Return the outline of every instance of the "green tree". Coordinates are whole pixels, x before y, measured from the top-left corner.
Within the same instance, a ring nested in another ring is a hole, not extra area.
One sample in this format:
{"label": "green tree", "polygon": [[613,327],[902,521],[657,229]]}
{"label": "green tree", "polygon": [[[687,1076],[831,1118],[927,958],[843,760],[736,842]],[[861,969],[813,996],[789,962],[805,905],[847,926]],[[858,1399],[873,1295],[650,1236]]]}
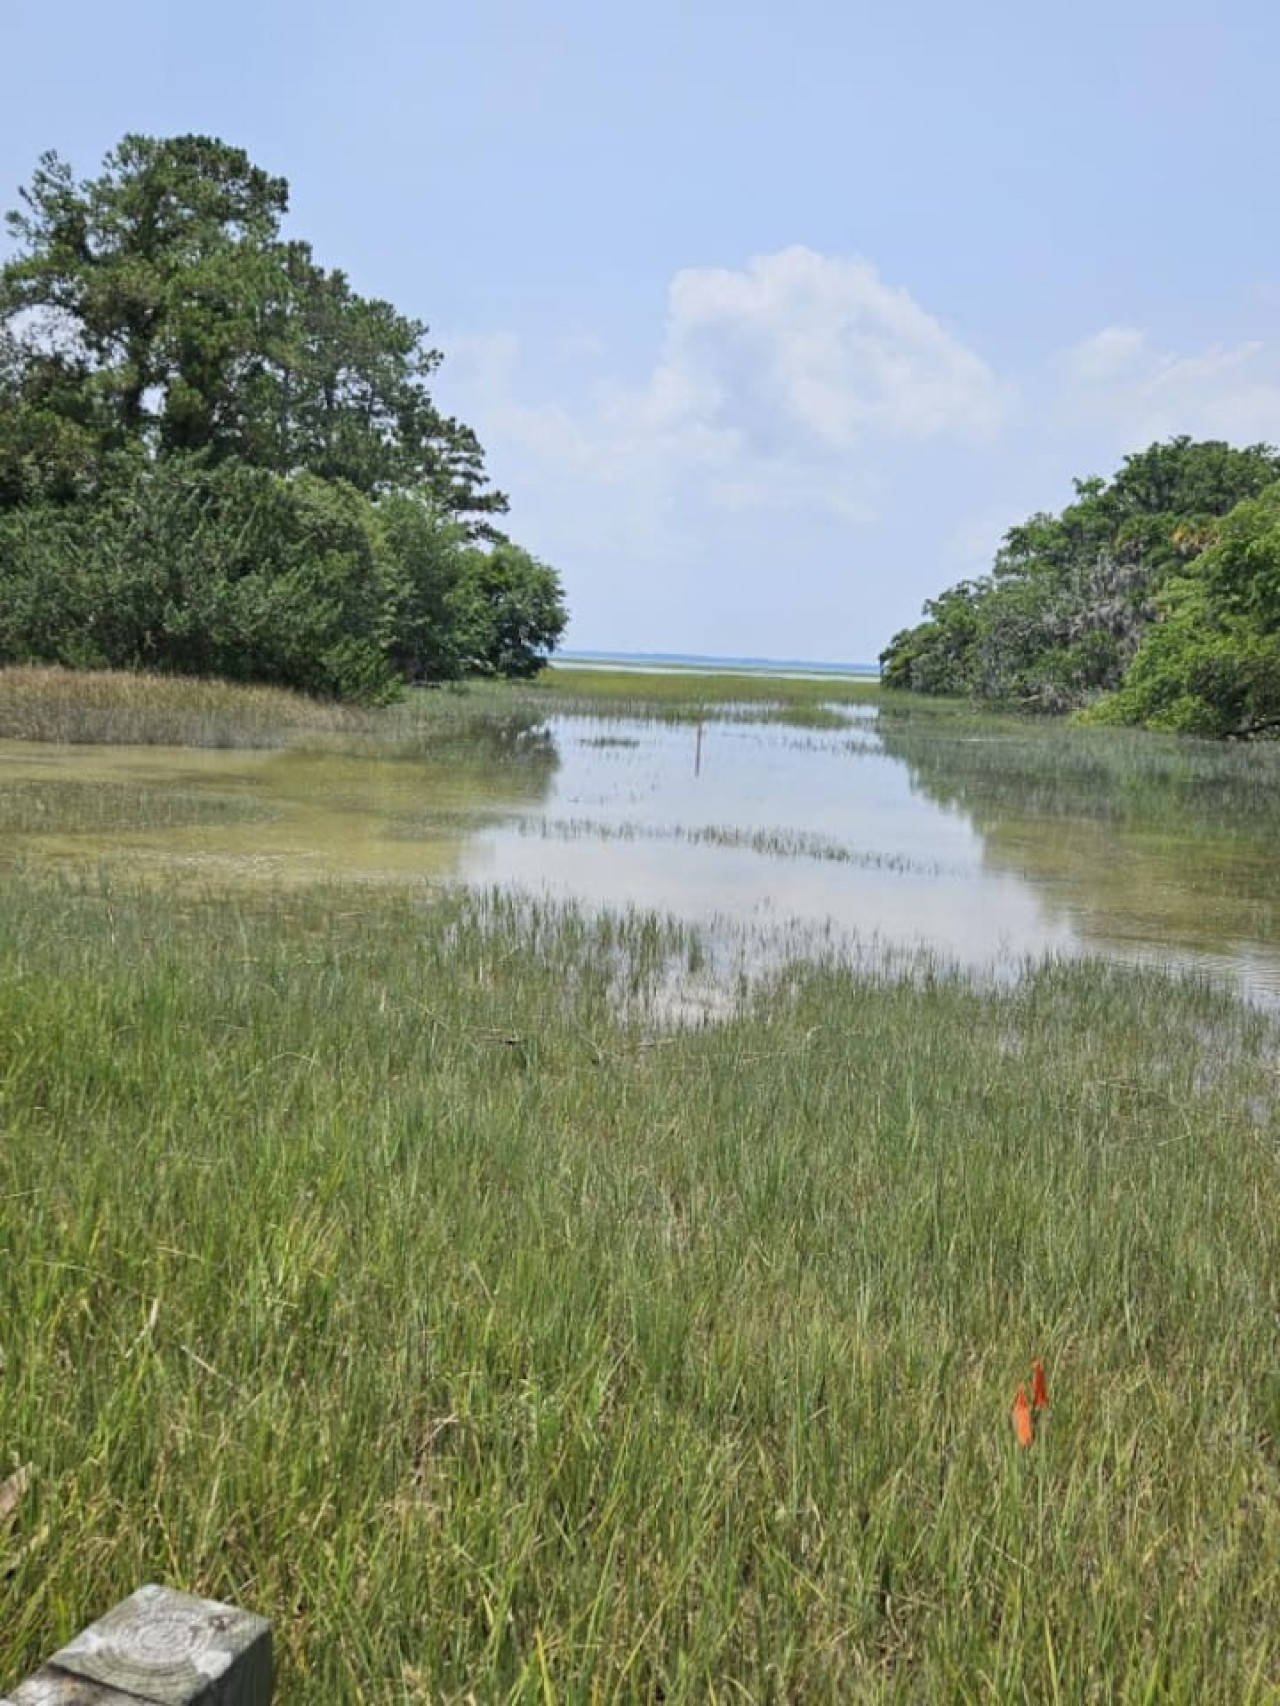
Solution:
{"label": "green tree", "polygon": [[1213,537],[1216,521],[1242,499],[1255,495],[1280,474],[1280,455],[1263,445],[1240,450],[1216,441],[1198,443],[1182,436],[1129,456],[1113,478],[1076,481],[1076,499],[1058,515],[1039,514],[1008,531],[988,577],[952,589],[926,606],[926,621],[894,637],[881,657],[885,682],[915,691],[961,693],[1044,712],[1060,712],[1090,703],[1118,687],[1159,611],[1159,593],[1168,578],[1182,571]]}
{"label": "green tree", "polygon": [[560,583],[555,571],[519,547],[504,543],[487,550],[468,550],[450,598],[461,662],[468,671],[522,677],[535,675],[557,642],[568,620]]}
{"label": "green tree", "polygon": [[1141,724],[1188,733],[1246,738],[1280,730],[1280,484],[1274,484],[1257,499],[1240,502],[1218,526],[1211,544],[1182,572],[1170,578],[1159,599],[1159,620],[1148,630],[1120,689],[1093,709],[1090,720]]}
{"label": "green tree", "polygon": [[327,696],[375,701],[392,696],[400,679],[394,654],[402,570],[386,547],[374,505],[352,487],[305,473],[286,479],[232,460],[212,464],[205,455],[171,455],[155,465],[140,463],[113,478],[93,503],[26,505],[0,514],[0,663],[53,662],[73,667],[145,668],[231,679],[271,681]]}
{"label": "green tree", "polygon": [[101,411],[83,365],[53,355],[34,363],[23,359],[21,348],[8,329],[0,325],[0,512],[23,503],[46,501],[69,502],[90,492],[97,482],[103,437]]}
{"label": "green tree", "polygon": [[415,683],[453,679],[465,672],[464,643],[454,605],[456,590],[464,571],[467,531],[435,506],[426,494],[390,494],[377,502],[376,514],[386,558],[395,566],[393,629],[390,656],[401,678]]}
{"label": "green tree", "polygon": [[489,488],[479,444],[472,430],[436,410],[427,383],[443,358],[428,344],[426,326],[352,290],[345,274],[318,267],[307,244],[280,238],[289,186],[252,164],[245,152],[208,137],[151,138],[131,134],[107,156],[100,176],[80,183],[56,153],[45,154],[7,222],[18,252],[0,269],[0,324],[7,336],[6,366],[30,408],[9,434],[23,442],[0,451],[0,468],[49,455],[49,415],[76,425],[100,455],[133,442],[156,454],[202,450],[287,474],[301,469],[349,483],[369,495],[410,488],[428,491],[435,506],[461,519],[475,537],[499,537],[491,518],[507,509],[505,496]]}
{"label": "green tree", "polygon": [[353,290],[345,274],[318,266],[307,243],[282,237],[288,185],[255,166],[243,151],[208,137],[126,137],[93,179],[78,181],[57,154],[44,155],[8,221],[16,251],[0,268],[0,660],[147,668],[275,681],[342,698],[385,699],[402,680],[442,680],[470,670],[526,676],[539,668],[566,622],[555,572],[506,541],[493,524],[507,500],[489,485],[475,433],[436,409],[428,385],[441,360],[422,323]]}
{"label": "green tree", "polygon": [[148,436],[187,450],[211,442],[231,367],[252,341],[255,302],[287,202],[287,184],[253,166],[244,152],[211,139],[191,136],[160,140],[130,134],[107,156],[100,177],[77,184],[69,165],[52,152],[44,155],[7,224],[19,251],[0,271],[0,316],[11,323],[19,312],[26,315],[25,359],[34,368],[49,360],[76,364],[105,405],[104,422],[116,443]]}
{"label": "green tree", "polygon": [[881,655],[883,685],[887,687],[941,695],[964,695],[972,691],[976,664],[976,650],[982,635],[982,617],[988,582],[963,582],[924,604],[925,621],[896,635]]}

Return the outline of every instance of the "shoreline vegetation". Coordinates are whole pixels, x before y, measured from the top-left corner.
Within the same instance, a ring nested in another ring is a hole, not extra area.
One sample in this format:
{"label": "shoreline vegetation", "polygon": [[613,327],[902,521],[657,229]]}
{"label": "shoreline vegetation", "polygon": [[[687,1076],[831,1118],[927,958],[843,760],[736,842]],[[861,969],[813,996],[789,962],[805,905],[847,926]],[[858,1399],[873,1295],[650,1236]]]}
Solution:
{"label": "shoreline vegetation", "polygon": [[344,272],[318,264],[308,243],[284,233],[289,185],[216,138],[127,136],[105,157],[99,176],[81,181],[57,153],[44,153],[6,222],[13,249],[0,268],[0,662],[144,670],[291,687],[336,700],[375,704],[395,699],[408,681],[535,674],[568,620],[558,575],[499,530],[508,499],[491,485],[475,432],[437,409],[429,386],[444,357],[427,342],[428,326],[354,290]]}
{"label": "shoreline vegetation", "polygon": [[644,716],[684,722],[740,709],[745,717],[777,717],[829,727],[831,706],[871,706],[879,699],[877,683],[853,677],[836,680],[708,672],[644,676],[633,670],[581,670],[555,665],[526,683],[478,678],[415,691],[389,706],[357,706],[318,698],[284,688],[141,671],[93,671],[29,665],[0,668],[0,738],[63,743],[266,747],[367,741],[389,749],[416,736],[446,740],[464,727],[525,718],[531,723],[549,715]]}
{"label": "shoreline vegetation", "polygon": [[[711,954],[699,932],[642,912],[593,914],[492,892],[324,885],[233,894],[29,869],[0,869],[0,1680],[21,1677],[96,1611],[152,1577],[255,1607],[274,1622],[282,1701],[872,1700],[1267,1702],[1280,1684],[1273,1587],[1280,1572],[1280,1382],[1272,1374],[1280,1260],[1280,1024],[1205,980],[1085,961],[1028,965],[1012,987],[981,986],[925,955],[906,973],[816,950],[741,988],[710,1024],[672,1018],[670,981]],[[1009,787],[1071,790],[1100,767],[1117,799],[1234,800],[1247,754],[1216,743],[996,717],[855,682],[552,671],[532,682],[441,688],[377,710],[210,682],[33,670],[0,672],[0,726],[46,737],[290,741],[415,755],[553,714],[660,719],[879,711],[887,742],[939,742],[930,786],[948,786],[948,740],[1011,765]],[[1038,1357],[1051,1399],[1022,1448],[1009,1409]]]}
{"label": "shoreline vegetation", "polygon": [[1084,721],[1131,725],[1218,738],[1251,739],[1280,735],[1280,452],[1261,444],[1242,449],[1179,437],[1127,457],[1113,479],[1076,480],[1074,501],[1058,515],[1038,514],[1007,532],[989,575],[959,584],[926,603],[924,621],[895,635],[880,657],[885,686],[923,694],[958,695],[1019,710],[1053,714],[1075,711]]}
{"label": "shoreline vegetation", "polygon": [[53,666],[0,667],[0,738],[60,744],[159,745],[205,747],[286,745],[295,740],[356,733],[370,726],[369,712],[282,688],[136,671],[74,670]]}

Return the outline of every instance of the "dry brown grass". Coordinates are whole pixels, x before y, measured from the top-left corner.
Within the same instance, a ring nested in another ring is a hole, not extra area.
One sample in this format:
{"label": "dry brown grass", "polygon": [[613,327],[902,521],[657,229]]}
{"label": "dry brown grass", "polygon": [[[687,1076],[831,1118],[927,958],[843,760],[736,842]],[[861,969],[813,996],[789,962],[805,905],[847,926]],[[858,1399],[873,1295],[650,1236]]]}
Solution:
{"label": "dry brown grass", "polygon": [[75,671],[53,667],[13,667],[0,670],[0,737],[78,744],[183,745],[206,747],[269,747],[288,744],[300,736],[360,733],[366,729],[371,713],[270,686],[232,684],[225,681],[112,671]]}

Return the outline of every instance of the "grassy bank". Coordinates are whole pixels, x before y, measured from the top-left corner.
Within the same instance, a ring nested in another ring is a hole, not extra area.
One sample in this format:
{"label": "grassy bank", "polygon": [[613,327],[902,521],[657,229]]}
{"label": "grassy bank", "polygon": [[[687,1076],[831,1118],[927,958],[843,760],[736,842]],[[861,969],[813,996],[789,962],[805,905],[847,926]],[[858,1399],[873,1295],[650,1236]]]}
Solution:
{"label": "grassy bank", "polygon": [[[28,1490],[0,1533],[0,1688],[138,1581],[156,1577],[255,1606],[276,1623],[283,1701],[1264,1701],[1280,1691],[1280,1381],[1274,1355],[1280,1249],[1276,1041],[1268,1021],[1204,987],[1089,965],[1040,970],[1002,994],[948,979],[859,981],[832,964],[793,968],[720,1027],[672,1033],[644,1010],[695,943],[648,920],[589,922],[496,899],[437,903],[339,890],[213,902],[0,877],[0,1475],[30,1463]],[[1052,1407],[1031,1450],[1013,1445],[1008,1405],[1034,1354],[1047,1365]]]}
{"label": "grassy bank", "polygon": [[402,703],[378,710],[340,705],[277,688],[141,673],[12,667],[0,669],[0,738],[73,744],[151,745],[263,748],[316,745],[345,750],[402,750],[411,757],[418,743],[482,736],[503,723],[525,727],[552,714],[695,721],[711,713],[821,727],[843,725],[831,706],[865,704],[875,698],[875,684],[856,680],[811,681],[780,677],[696,674],[673,676],[553,668],[531,683],[476,680],[435,689],[410,689]]}
{"label": "grassy bank", "polygon": [[373,715],[282,689],[181,677],[110,671],[78,671],[40,667],[0,668],[0,738],[66,743],[270,747],[315,737],[357,733],[369,727]]}

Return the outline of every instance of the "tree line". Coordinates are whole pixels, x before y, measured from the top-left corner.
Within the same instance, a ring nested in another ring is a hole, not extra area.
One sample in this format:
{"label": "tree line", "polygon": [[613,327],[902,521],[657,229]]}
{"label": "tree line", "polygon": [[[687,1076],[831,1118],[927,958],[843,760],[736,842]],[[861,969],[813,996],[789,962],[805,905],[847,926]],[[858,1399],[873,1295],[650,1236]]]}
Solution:
{"label": "tree line", "polygon": [[1079,711],[1089,721],[1128,723],[1210,736],[1251,737],[1280,731],[1280,453],[1263,443],[1242,448],[1181,436],[1128,456],[1113,478],[1076,480],[1074,500],[1057,515],[1038,514],[1007,532],[989,575],[951,587],[925,605],[923,622],[894,636],[880,659],[885,685],[921,693],[962,695],[1039,712]]}
{"label": "tree line", "polygon": [[318,265],[308,244],[282,235],[289,185],[217,138],[128,136],[108,155],[98,176],[81,181],[55,152],[44,155],[7,220],[13,251],[0,268],[0,663],[42,661],[74,666],[144,668],[276,682],[331,696],[386,700],[407,680],[440,680],[472,672],[534,674],[568,619],[556,572],[510,541],[497,526],[508,500],[490,484],[475,432],[435,407],[429,384],[441,361],[424,324],[354,290],[345,273]]}

